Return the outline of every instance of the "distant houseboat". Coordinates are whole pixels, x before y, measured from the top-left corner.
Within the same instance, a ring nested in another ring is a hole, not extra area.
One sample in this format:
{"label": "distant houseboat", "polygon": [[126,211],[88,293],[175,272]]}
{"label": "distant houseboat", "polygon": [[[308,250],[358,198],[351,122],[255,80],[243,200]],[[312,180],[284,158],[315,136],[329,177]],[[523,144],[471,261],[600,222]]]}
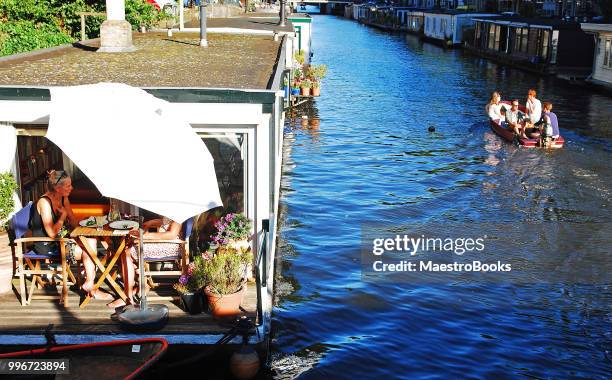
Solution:
{"label": "distant houseboat", "polygon": [[612,90],[612,24],[593,24],[585,23],[581,25],[582,30],[590,34],[594,35],[596,48],[594,52],[592,71],[588,81],[598,85],[602,85]]}
{"label": "distant houseboat", "polygon": [[423,34],[424,16],[424,10],[420,9],[401,9],[396,12],[399,23],[400,30],[415,34]]}
{"label": "distant houseboat", "polygon": [[473,13],[462,11],[452,10],[440,11],[430,10],[423,12],[424,18],[424,38],[428,40],[448,46],[458,46],[463,44],[463,39],[464,31],[473,27],[475,18],[485,18],[495,16],[494,14],[482,13]]}
{"label": "distant houseboat", "polygon": [[580,25],[575,22],[568,22],[556,19],[530,19],[515,17],[496,17],[494,18],[476,18],[474,35],[472,40],[466,40],[467,46],[472,50],[482,55],[524,68],[549,73],[554,73],[566,69],[583,70],[592,66],[594,45],[593,38],[580,29]]}

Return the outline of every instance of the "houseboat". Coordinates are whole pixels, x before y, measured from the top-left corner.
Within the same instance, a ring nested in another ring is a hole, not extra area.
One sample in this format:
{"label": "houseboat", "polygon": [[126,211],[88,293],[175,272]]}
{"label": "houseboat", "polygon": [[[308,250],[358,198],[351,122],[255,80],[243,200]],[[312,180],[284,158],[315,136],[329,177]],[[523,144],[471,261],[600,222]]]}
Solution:
{"label": "houseboat", "polygon": [[469,29],[473,28],[475,18],[483,19],[489,17],[495,16],[494,14],[484,13],[478,13],[455,10],[445,10],[441,11],[433,10],[424,11],[424,30],[423,35],[424,39],[449,47],[455,47],[463,45],[464,32]]}
{"label": "houseboat", "polygon": [[422,35],[424,31],[424,14],[425,10],[413,8],[413,9],[404,10],[398,11],[398,17],[401,22],[400,25],[400,30],[408,32],[414,34]]}
{"label": "houseboat", "polygon": [[484,18],[476,17],[475,22],[475,31],[472,39],[466,40],[466,46],[472,51],[480,55],[529,70],[552,74],[568,70],[576,72],[589,70],[592,65],[594,48],[593,38],[580,29],[580,24],[556,19],[532,19],[517,17],[500,17]]}
{"label": "houseboat", "polygon": [[582,30],[589,34],[591,34],[595,41],[595,45],[592,70],[591,74],[586,80],[596,85],[602,86],[612,91],[612,24],[605,24],[583,23],[581,26]]}
{"label": "houseboat", "polygon": [[[17,210],[29,201],[35,201],[44,191],[45,168],[64,169],[74,180],[71,204],[85,213],[105,211],[108,203],[69,157],[45,137],[52,112],[50,105],[50,88],[107,82],[123,83],[143,89],[158,98],[168,101],[173,109],[181,113],[204,143],[213,157],[223,208],[220,213],[241,212],[254,222],[251,249],[255,258],[254,264],[255,282],[250,282],[241,308],[252,322],[250,343],[266,351],[270,335],[284,122],[282,85],[285,74],[293,64],[294,52],[310,43],[310,31],[306,40],[297,40],[293,25],[289,22],[287,27],[257,23],[263,30],[256,34],[208,33],[209,47],[199,46],[200,36],[193,32],[176,33],[170,38],[164,33],[133,33],[134,53],[99,53],[100,39],[6,57],[0,59],[0,144],[4,159],[3,167],[9,168],[19,184]],[[172,345],[209,345],[221,340],[231,327],[216,320],[206,313],[191,315],[180,309],[175,301],[162,301],[169,309],[169,322],[157,332],[126,332],[112,318],[105,301],[92,300],[85,308],[79,308],[80,296],[77,288],[69,293],[66,304],[61,305],[55,300],[34,298],[29,305],[22,306],[16,277],[0,280],[12,282],[14,290],[0,296],[0,350],[7,352],[17,346],[44,346],[51,340],[58,344],[79,344],[125,339],[162,338]],[[200,244],[207,234],[207,215],[199,215],[189,240],[192,254],[198,254],[205,248]],[[118,147],[98,147],[91,141],[92,155],[116,154],[134,144],[146,144],[146,136],[140,141],[123,141],[117,136]],[[1,236],[0,254],[10,257],[11,253],[6,236]],[[198,162],[184,163],[193,166],[193,175],[198,176]],[[45,288],[35,290],[43,295],[57,290]],[[162,295],[151,289],[151,296]],[[189,178],[184,178],[185,186],[189,186]],[[241,342],[239,337],[231,343]]]}

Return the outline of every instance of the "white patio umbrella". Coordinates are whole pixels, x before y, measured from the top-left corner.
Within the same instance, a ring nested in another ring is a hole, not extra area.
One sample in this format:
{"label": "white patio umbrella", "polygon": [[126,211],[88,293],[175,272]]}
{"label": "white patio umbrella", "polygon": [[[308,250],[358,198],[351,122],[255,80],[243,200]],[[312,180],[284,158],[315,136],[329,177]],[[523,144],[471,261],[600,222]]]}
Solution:
{"label": "white patio umbrella", "polygon": [[[54,142],[89,178],[104,196],[118,199],[167,217],[179,223],[206,210],[222,205],[212,157],[202,140],[185,120],[166,101],[156,98],[141,89],[118,83],[100,83],[91,85],[51,88],[51,110],[47,138]],[[140,276],[141,300],[140,307],[123,313],[128,324],[145,326],[167,321],[168,309],[163,305],[147,305]],[[139,262],[142,269],[144,260],[141,253]]]}
{"label": "white patio umbrella", "polygon": [[100,83],[92,85],[51,88],[51,110],[47,138],[54,142],[89,178],[104,196],[118,199],[167,217],[179,223],[197,214],[221,205],[221,201],[212,157],[203,142],[179,113],[174,110],[168,102],[157,98],[138,88],[116,83]]}

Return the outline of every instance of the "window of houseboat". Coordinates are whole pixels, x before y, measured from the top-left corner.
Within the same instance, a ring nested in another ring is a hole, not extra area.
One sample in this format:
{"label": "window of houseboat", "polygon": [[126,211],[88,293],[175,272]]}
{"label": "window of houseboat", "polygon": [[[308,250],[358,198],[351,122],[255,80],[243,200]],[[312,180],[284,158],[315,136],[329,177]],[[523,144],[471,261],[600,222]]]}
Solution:
{"label": "window of houseboat", "polygon": [[491,24],[489,27],[489,31],[488,46],[489,49],[495,49],[495,37],[496,29],[495,25]]}
{"label": "window of houseboat", "polygon": [[548,30],[543,30],[542,33],[541,52],[540,56],[542,60],[546,60],[548,55],[548,49],[549,45],[550,33]]}
{"label": "window of houseboat", "polygon": [[[213,157],[218,186],[223,206],[219,208],[210,210],[199,217],[194,227],[197,231],[199,248],[205,247],[209,242],[210,235],[214,232],[214,223],[219,217],[228,213],[244,213],[248,216],[250,215],[247,194],[248,190],[247,141],[248,133],[224,132],[200,132],[200,136]],[[197,175],[197,163],[194,163],[194,175]]]}
{"label": "window of houseboat", "polygon": [[605,67],[612,68],[612,40],[605,40],[603,66]]}

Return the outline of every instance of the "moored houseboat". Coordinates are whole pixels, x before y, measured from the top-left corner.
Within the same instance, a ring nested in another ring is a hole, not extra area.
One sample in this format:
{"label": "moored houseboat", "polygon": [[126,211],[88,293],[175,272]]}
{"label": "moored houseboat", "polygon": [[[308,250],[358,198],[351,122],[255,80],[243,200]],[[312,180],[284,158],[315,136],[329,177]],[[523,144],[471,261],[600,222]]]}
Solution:
{"label": "moored houseboat", "polygon": [[[277,223],[284,123],[282,83],[288,67],[292,66],[294,53],[300,48],[290,21],[287,27],[261,25],[265,30],[255,35],[208,32],[209,47],[199,47],[200,36],[195,33],[175,33],[171,39],[164,33],[133,34],[134,52],[109,54],[96,52],[100,45],[100,39],[1,58],[0,63],[0,124],[3,150],[16,152],[4,164],[16,178],[19,185],[17,210],[29,201],[35,201],[44,191],[45,168],[63,169],[73,178],[75,190],[70,202],[84,214],[108,211],[108,199],[104,199],[75,162],[45,137],[51,113],[49,88],[60,86],[72,86],[102,82],[118,82],[143,89],[158,98],[168,101],[173,110],[181,114],[204,143],[214,159],[219,190],[224,204],[220,214],[231,212],[244,213],[253,223],[251,250],[254,256],[255,281],[248,283],[241,310],[252,322],[250,342],[265,350],[270,336]],[[49,297],[49,293],[58,293],[56,288],[34,289],[43,297],[23,307],[16,277],[13,281],[14,291],[0,296],[0,305],[5,312],[0,317],[0,350],[7,352],[16,347],[33,347],[47,345],[51,339],[58,344],[91,343],[123,339],[163,338],[171,345],[209,345],[219,341],[232,327],[205,313],[194,315],[184,312],[170,294],[152,289],[150,295],[159,298],[169,310],[169,321],[161,330],[153,332],[131,332],[121,328],[104,301],[93,301],[83,308],[78,308],[82,297],[78,288],[70,291],[63,306]],[[205,249],[201,242],[209,233],[209,215],[198,216],[189,243],[192,253],[198,255]],[[124,141],[117,135],[117,147],[99,147],[92,141],[82,143],[91,145],[92,153],[103,159],[105,154],[119,154],[133,144],[146,144],[146,135],[139,141]],[[0,252],[7,263],[12,253],[4,235]],[[181,163],[192,166],[194,177],[199,175],[197,162]],[[184,186],[189,186],[189,178],[184,178]],[[234,338],[233,343],[241,343],[241,338]]]}
{"label": "moored houseboat", "polygon": [[473,27],[475,18],[485,18],[495,16],[494,14],[473,12],[457,10],[428,10],[423,12],[424,18],[424,27],[423,36],[426,40],[440,44],[449,47],[457,47],[462,45],[464,40],[464,32]]}
{"label": "moored houseboat", "polygon": [[483,18],[479,17],[475,18],[475,28],[473,38],[466,40],[466,46],[472,51],[489,58],[529,70],[552,74],[569,70],[573,72],[587,72],[592,65],[594,45],[593,38],[580,29],[580,24],[556,19],[533,19],[517,17],[505,17]]}

